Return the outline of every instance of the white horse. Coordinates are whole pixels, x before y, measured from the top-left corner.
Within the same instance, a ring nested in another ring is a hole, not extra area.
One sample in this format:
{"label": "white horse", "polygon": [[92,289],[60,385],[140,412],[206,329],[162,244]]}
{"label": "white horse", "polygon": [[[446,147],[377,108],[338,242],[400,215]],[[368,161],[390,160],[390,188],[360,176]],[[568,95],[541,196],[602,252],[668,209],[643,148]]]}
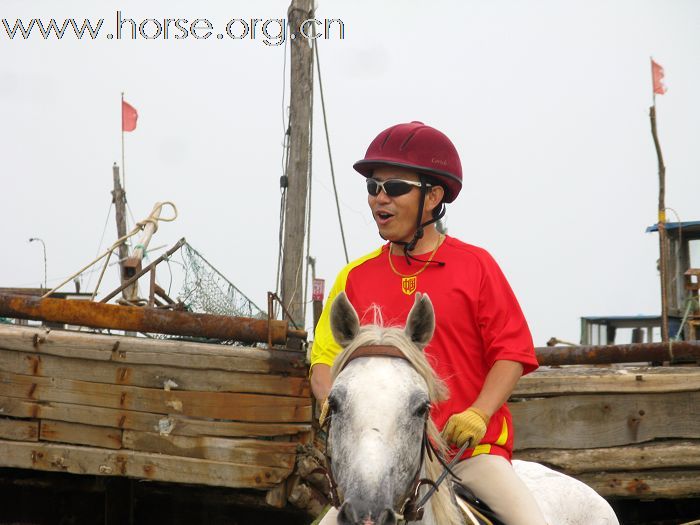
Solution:
{"label": "white horse", "polygon": [[[376,325],[360,326],[357,313],[342,292],[331,306],[331,326],[335,339],[343,348],[333,367],[333,385],[329,398],[330,425],[328,439],[329,466],[336,483],[340,506],[336,523],[342,525],[394,525],[404,520],[404,505],[419,478],[435,480],[443,472],[443,466],[423,450],[425,435],[444,452],[445,445],[429,416],[430,404],[447,398],[447,389],[431,368],[421,351],[431,339],[434,329],[433,307],[427,296],[418,294],[408,317],[405,329],[383,327]],[[552,525],[613,525],[619,523],[609,504],[587,485],[533,462],[513,461],[514,468],[533,493],[548,523]],[[463,525],[465,521],[458,509],[448,478],[427,502],[423,517],[409,523],[429,525]],[[361,355],[377,345],[399,349],[400,356],[389,357],[380,349],[377,355]],[[427,492],[425,484],[420,490],[421,496]]]}

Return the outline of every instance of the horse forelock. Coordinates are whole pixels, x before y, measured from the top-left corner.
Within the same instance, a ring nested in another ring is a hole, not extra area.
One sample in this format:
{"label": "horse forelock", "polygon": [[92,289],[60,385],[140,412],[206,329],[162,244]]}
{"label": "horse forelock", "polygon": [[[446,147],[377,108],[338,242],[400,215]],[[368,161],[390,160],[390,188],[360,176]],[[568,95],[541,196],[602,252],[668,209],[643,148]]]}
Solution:
{"label": "horse forelock", "polygon": [[[431,403],[436,403],[449,398],[448,388],[435,372],[431,366],[423,351],[414,344],[401,327],[388,327],[377,324],[362,326],[357,336],[337,357],[333,366],[332,373],[333,381],[340,374],[349,358],[358,347],[363,346],[382,345],[393,346],[399,349],[420,376],[425,382]],[[442,490],[434,493],[428,504],[435,523],[450,525],[458,525],[463,523],[458,510],[454,503],[451,490]],[[429,438],[443,456],[447,452],[448,448],[435,424],[429,418],[427,426],[427,433]],[[436,479],[441,472],[441,466],[437,460],[426,457],[424,464],[425,474],[431,479]],[[374,321],[381,321],[381,311],[378,307],[374,312]]]}

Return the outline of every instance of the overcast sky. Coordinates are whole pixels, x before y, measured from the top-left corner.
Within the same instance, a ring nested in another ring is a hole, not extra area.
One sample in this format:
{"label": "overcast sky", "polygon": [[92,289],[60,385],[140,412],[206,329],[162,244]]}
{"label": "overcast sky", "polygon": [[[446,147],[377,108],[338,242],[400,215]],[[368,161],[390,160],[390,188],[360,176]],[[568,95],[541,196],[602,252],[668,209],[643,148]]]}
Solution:
{"label": "overcast sky", "polygon": [[[665,68],[668,93],[656,97],[660,136],[667,167],[667,198],[670,220],[700,220],[700,3],[695,1],[454,1],[334,2],[319,3],[316,18],[342,19],[346,37],[318,41],[333,153],[350,258],[357,258],[381,243],[367,207],[363,180],[351,167],[379,131],[401,121],[419,120],[443,130],[455,143],[462,157],[465,185],[459,199],[447,209],[448,233],[490,251],[500,263],[519,298],[538,346],[552,336],[578,342],[580,316],[654,314],[660,312],[656,234],[645,234],[645,227],[655,222],[659,179],[647,112],[652,102],[650,55]],[[147,2],[2,0],[1,15],[12,27],[17,19],[105,19],[100,38],[75,37],[10,39],[0,26],[0,147],[2,152],[0,286],[38,286],[44,278],[42,248],[27,239],[40,236],[47,245],[49,286],[82,267],[117,237],[111,211],[112,163],[121,162],[120,93],[139,111],[138,129],[126,135],[126,190],[135,220],[146,217],[155,201],[175,201],[180,218],[161,226],[151,246],[170,245],[183,236],[258,304],[266,305],[266,291],[275,288],[280,175],[282,170],[284,46],[265,45],[259,32],[256,39],[206,38],[108,39],[119,9],[129,19],[206,18],[220,33],[230,19],[284,19],[289,1],[225,2],[151,1]],[[319,103],[315,109],[311,252],[328,289],[344,260],[333,198]],[[113,270],[105,289],[115,286],[117,271]]]}

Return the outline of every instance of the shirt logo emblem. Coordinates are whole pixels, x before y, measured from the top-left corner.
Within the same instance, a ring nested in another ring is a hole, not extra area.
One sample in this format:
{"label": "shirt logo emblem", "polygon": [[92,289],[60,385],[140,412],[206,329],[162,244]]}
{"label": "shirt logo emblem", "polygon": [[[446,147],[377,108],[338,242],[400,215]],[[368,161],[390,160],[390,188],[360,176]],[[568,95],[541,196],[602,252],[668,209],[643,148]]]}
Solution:
{"label": "shirt logo emblem", "polygon": [[404,294],[408,295],[412,295],[416,290],[417,284],[417,280],[416,276],[411,276],[407,277],[402,277],[402,290]]}

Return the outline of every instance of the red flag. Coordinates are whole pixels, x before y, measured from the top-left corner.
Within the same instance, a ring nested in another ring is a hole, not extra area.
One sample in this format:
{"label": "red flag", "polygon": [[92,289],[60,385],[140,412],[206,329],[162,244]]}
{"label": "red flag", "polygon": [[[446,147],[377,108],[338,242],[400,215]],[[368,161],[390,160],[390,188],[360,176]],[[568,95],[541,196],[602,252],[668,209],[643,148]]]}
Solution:
{"label": "red flag", "polygon": [[134,131],[136,128],[138,116],[137,110],[126,101],[122,100],[122,130],[129,132]]}
{"label": "red flag", "polygon": [[664,76],[664,70],[662,66],[657,63],[652,59],[651,63],[652,63],[653,90],[654,94],[659,94],[661,95],[666,93],[667,89],[663,82]]}

